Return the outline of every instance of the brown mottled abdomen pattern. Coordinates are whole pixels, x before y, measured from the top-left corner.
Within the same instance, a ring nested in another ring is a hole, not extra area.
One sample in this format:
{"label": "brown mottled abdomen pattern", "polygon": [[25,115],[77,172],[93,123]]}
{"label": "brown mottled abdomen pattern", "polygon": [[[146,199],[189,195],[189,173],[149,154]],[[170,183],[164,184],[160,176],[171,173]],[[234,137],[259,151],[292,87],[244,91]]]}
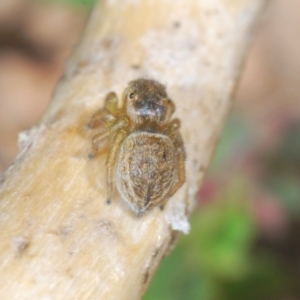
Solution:
{"label": "brown mottled abdomen pattern", "polygon": [[176,181],[176,160],[175,149],[171,140],[166,135],[144,132],[134,132],[125,139],[121,147],[118,160],[116,167],[116,172],[117,188],[121,197],[135,211],[140,214],[152,207],[161,204],[166,198],[168,193]]}

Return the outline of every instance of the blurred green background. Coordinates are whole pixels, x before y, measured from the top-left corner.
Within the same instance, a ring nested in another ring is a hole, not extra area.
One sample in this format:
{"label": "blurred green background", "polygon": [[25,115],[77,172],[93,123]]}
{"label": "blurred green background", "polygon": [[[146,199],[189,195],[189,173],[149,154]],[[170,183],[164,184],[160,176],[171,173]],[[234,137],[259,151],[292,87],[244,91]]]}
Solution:
{"label": "blurred green background", "polygon": [[[181,236],[178,244],[169,256],[164,259],[143,300],[161,299],[168,300],[184,299],[188,300],[247,299],[300,299],[300,158],[300,17],[299,0],[275,1],[270,3],[257,29],[235,97],[235,104],[227,122],[219,145],[208,173],[198,194],[198,206],[191,219],[191,231],[189,235]],[[18,132],[27,129],[37,122],[49,101],[54,87],[62,73],[65,61],[83,29],[94,0],[1,0],[0,7],[0,172],[4,171],[12,162],[18,151],[16,143]]]}

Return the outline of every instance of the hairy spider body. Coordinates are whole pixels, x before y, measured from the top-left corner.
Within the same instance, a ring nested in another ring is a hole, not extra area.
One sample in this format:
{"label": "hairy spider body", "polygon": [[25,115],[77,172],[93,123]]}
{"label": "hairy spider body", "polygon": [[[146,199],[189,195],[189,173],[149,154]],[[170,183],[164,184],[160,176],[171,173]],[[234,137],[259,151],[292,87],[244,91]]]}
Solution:
{"label": "hairy spider body", "polygon": [[118,190],[122,198],[126,199],[131,208],[139,214],[143,213],[152,207],[163,202],[168,195],[176,179],[176,151],[172,142],[169,138],[161,134],[150,133],[146,132],[133,132],[125,139],[121,147],[116,167],[116,182]]}
{"label": "hairy spider body", "polygon": [[102,131],[93,138],[94,150],[98,151],[99,146],[105,139],[110,138],[110,146],[106,164],[107,168],[107,191],[108,201],[111,201],[114,178],[116,178],[116,187],[121,197],[137,215],[141,215],[153,207],[158,205],[163,206],[170,196],[172,196],[183,183],[185,179],[184,161],[185,157],[183,142],[179,132],[180,122],[178,119],[169,120],[175,109],[173,102],[167,96],[164,86],[154,80],[139,79],[129,83],[123,94],[123,107],[119,108],[116,93],[109,93],[106,98],[104,107],[94,114],[89,124],[91,128],[103,127]]}

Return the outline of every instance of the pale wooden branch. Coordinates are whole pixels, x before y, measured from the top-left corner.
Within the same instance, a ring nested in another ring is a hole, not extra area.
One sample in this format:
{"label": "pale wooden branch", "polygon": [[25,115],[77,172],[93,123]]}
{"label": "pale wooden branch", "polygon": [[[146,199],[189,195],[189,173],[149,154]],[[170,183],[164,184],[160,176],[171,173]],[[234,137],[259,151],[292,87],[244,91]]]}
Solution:
{"label": "pale wooden branch", "polygon": [[[95,7],[81,41],[67,64],[64,77],[58,85],[52,101],[40,123],[29,131],[20,135],[21,151],[15,163],[3,176],[0,195],[0,222],[1,226],[0,247],[0,299],[131,299],[140,299],[160,261],[174,242],[178,232],[189,232],[189,224],[187,218],[193,207],[197,190],[214,150],[231,103],[231,95],[241,70],[241,64],[249,39],[252,26],[263,5],[263,0],[214,1],[208,0],[101,0]],[[105,168],[105,154],[95,159],[88,158],[91,148],[91,132],[86,126],[93,112],[102,105],[105,94],[113,89],[120,95],[129,80],[141,77],[153,78],[166,85],[169,94],[178,107],[175,114],[182,122],[181,130],[187,151],[187,179],[185,184],[168,202],[164,210],[155,209],[139,218],[130,212],[116,194],[112,205],[106,205]]]}

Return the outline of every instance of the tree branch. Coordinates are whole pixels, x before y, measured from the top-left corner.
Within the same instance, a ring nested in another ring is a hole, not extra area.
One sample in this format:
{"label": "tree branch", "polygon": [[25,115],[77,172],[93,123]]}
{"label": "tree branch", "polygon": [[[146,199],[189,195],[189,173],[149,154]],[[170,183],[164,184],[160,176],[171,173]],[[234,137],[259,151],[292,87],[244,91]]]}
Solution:
{"label": "tree branch", "polygon": [[[0,223],[1,229],[0,262],[1,266],[0,283],[1,299],[42,299],[46,297],[54,299],[140,299],[160,261],[174,243],[178,232],[189,232],[189,224],[187,218],[195,203],[195,195],[214,150],[231,103],[231,95],[241,70],[241,64],[250,35],[252,25],[263,5],[263,0],[218,1],[198,0],[184,1],[156,0],[109,0],[97,2],[81,42],[67,64],[64,77],[58,85],[51,103],[38,125],[20,136],[21,151],[14,164],[2,177],[0,191]],[[105,166],[106,153],[94,159],[90,158],[92,132],[86,126],[94,112],[103,105],[104,96],[110,91],[115,91],[119,96],[129,81],[141,77],[152,78],[166,85],[169,96],[177,105],[175,114],[182,122],[181,131],[187,152],[186,170],[187,174],[186,182],[170,200],[162,212],[156,207],[140,219],[127,209],[116,193],[112,205],[106,205]]]}

